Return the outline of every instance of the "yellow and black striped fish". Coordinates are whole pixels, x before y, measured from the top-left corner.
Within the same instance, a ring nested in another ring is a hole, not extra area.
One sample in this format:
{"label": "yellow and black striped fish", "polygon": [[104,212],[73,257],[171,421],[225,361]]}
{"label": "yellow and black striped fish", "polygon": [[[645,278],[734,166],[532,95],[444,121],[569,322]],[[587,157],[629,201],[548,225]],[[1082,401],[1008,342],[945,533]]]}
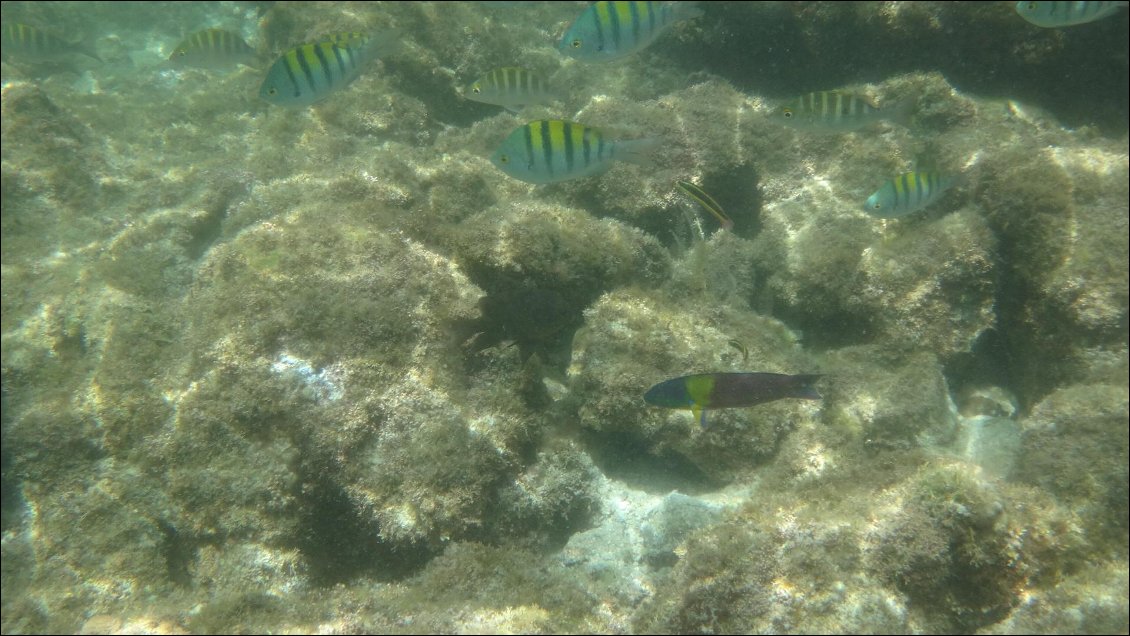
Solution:
{"label": "yellow and black striped fish", "polygon": [[884,218],[892,218],[907,215],[938,200],[944,192],[957,181],[951,177],[944,177],[932,172],[908,172],[891,179],[868,198],[863,207],[864,211],[873,216]]}
{"label": "yellow and black striped fish", "polygon": [[391,49],[390,43],[397,33],[389,31],[373,36],[358,32],[334,34],[317,43],[301,45],[286,52],[271,66],[260,88],[260,97],[273,104],[288,106],[306,106],[317,102],[356,79],[368,62],[375,58],[378,51],[384,53]]}
{"label": "yellow and black striped fish", "polygon": [[513,112],[527,105],[548,103],[556,98],[548,83],[542,76],[527,69],[515,67],[506,67],[493,70],[468,86],[463,92],[464,97],[473,101],[502,106]]}
{"label": "yellow and black striped fish", "polygon": [[248,64],[255,56],[255,51],[236,33],[221,29],[207,29],[191,34],[179,43],[170,56],[169,61],[177,66],[218,69],[231,67],[240,64]]}
{"label": "yellow and black striped fish", "polygon": [[490,159],[502,171],[514,178],[531,183],[540,184],[554,183],[598,174],[608,169],[616,159],[646,165],[652,150],[658,145],[658,139],[645,139],[625,141],[608,140],[600,130],[580,124],[558,120],[540,120],[529,123],[514,130]]}
{"label": "yellow and black striped fish", "polygon": [[904,101],[890,107],[882,109],[866,98],[855,94],[841,91],[816,91],[794,99],[774,110],[774,119],[785,124],[798,129],[817,132],[845,132],[858,129],[883,119],[892,119],[902,122],[909,116],[913,101]]}
{"label": "yellow and black striped fish", "polygon": [[37,62],[57,60],[73,53],[83,54],[100,62],[103,61],[91,48],[80,43],[68,42],[43,30],[24,24],[7,21],[0,30],[0,49],[6,59],[10,57],[31,62]]}
{"label": "yellow and black striped fish", "polygon": [[570,27],[559,44],[559,50],[565,55],[585,61],[608,61],[624,57],[649,46],[671,25],[678,21],[697,17],[703,14],[694,2],[613,1],[601,0],[590,5]]}

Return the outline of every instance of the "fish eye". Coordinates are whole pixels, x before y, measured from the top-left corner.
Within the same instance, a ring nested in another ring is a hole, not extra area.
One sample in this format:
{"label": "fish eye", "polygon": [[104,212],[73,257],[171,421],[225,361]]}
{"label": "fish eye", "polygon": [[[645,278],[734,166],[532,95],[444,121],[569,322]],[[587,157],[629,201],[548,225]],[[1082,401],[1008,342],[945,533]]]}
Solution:
{"label": "fish eye", "polygon": [[783,115],[786,119],[791,118],[792,118],[793,114],[793,110],[787,108],[783,110]]}
{"label": "fish eye", "polygon": [[872,205],[874,210],[879,210],[882,208],[882,204],[878,202],[877,202]]}
{"label": "fish eye", "polygon": [[272,96],[276,95],[278,91],[276,87],[272,87],[268,90],[268,94]]}
{"label": "fish eye", "polygon": [[498,158],[500,163],[504,164],[508,164],[509,162],[509,156],[505,154],[500,154]]}
{"label": "fish eye", "polygon": [[474,94],[479,94],[481,91],[480,87],[477,85],[473,85],[471,89]]}
{"label": "fish eye", "polygon": [[580,39],[575,39],[571,42],[571,46],[574,48],[580,48],[582,45],[582,40]]}

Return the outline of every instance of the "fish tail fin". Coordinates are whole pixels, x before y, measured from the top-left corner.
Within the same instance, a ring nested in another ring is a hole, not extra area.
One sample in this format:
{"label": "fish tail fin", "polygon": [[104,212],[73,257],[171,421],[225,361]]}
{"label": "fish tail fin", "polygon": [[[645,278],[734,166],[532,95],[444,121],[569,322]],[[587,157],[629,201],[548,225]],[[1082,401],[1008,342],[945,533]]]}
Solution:
{"label": "fish tail fin", "polygon": [[823,399],[821,394],[817,390],[813,384],[823,375],[819,374],[811,374],[803,375],[794,376],[795,381],[793,397],[795,398],[812,399],[816,400]]}
{"label": "fish tail fin", "polygon": [[692,414],[694,419],[699,421],[701,429],[707,428],[706,409],[700,406],[696,405],[692,407]]}
{"label": "fish tail fin", "polygon": [[399,29],[390,27],[372,32],[364,48],[369,60],[393,56],[403,52],[405,48],[403,37],[403,32]]}
{"label": "fish tail fin", "polygon": [[655,162],[655,156],[662,140],[658,138],[647,138],[616,142],[614,158],[646,167],[652,167]]}
{"label": "fish tail fin", "polygon": [[68,48],[72,51],[93,59],[101,63],[105,62],[97,53],[94,43],[83,40],[80,40],[75,42],[67,42]]}

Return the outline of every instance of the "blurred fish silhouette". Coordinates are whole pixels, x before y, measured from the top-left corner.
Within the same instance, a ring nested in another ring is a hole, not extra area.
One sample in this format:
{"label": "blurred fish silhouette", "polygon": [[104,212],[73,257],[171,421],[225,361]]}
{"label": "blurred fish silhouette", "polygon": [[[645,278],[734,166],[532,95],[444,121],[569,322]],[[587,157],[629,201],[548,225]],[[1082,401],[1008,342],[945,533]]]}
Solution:
{"label": "blurred fish silhouette", "polygon": [[100,62],[103,61],[91,47],[79,42],[70,42],[35,27],[15,22],[7,22],[0,30],[0,49],[4,58],[35,63],[64,60],[73,54],[81,54]]}
{"label": "blurred fish silhouette", "polygon": [[1040,1],[1022,0],[1016,3],[1016,10],[1019,15],[1029,22],[1040,27],[1051,28],[1082,24],[1106,18],[1130,6],[1130,2],[1124,1]]}

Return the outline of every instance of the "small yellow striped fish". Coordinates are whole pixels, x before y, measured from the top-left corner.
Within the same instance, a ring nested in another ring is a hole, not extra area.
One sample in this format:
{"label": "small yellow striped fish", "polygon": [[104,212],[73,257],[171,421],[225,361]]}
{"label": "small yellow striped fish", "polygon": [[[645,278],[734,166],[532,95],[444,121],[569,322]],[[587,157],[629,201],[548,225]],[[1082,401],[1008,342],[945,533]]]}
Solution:
{"label": "small yellow striped fish", "polygon": [[270,68],[260,88],[260,97],[269,103],[285,106],[305,106],[318,102],[351,82],[358,77],[367,63],[375,58],[378,49],[383,53],[388,52],[392,40],[397,36],[397,32],[389,31],[375,36],[357,32],[334,34],[319,42],[296,47],[283,54]]}
{"label": "small yellow striped fish", "polygon": [[248,64],[255,56],[255,51],[236,33],[221,29],[207,29],[191,34],[179,43],[168,59],[174,66],[216,69],[229,68],[238,64]]}
{"label": "small yellow striped fish", "polygon": [[721,227],[726,230],[732,230],[734,223],[724,212],[721,207],[710,195],[691,182],[681,181],[676,181],[676,185],[685,193],[696,201],[705,209],[719,221]]}
{"label": "small yellow striped fish", "polygon": [[1099,20],[1112,15],[1127,7],[1130,3],[1125,1],[1036,1],[1022,0],[1016,3],[1016,10],[1019,15],[1029,22],[1040,27],[1051,28],[1077,25]]}
{"label": "small yellow striped fish", "polygon": [[858,129],[883,119],[893,119],[903,124],[909,116],[914,101],[909,100],[901,102],[889,108],[881,109],[865,97],[841,91],[816,91],[797,98],[777,108],[774,112],[774,119],[779,122],[798,129],[816,132],[846,132]]}
{"label": "small yellow striped fish", "polygon": [[943,177],[931,172],[909,172],[898,176],[886,183],[868,198],[863,207],[867,213],[880,218],[894,218],[909,214],[938,200],[945,191],[957,181],[951,177]]}
{"label": "small yellow striped fish", "polygon": [[502,106],[515,113],[523,107],[533,104],[544,104],[554,100],[555,96],[548,83],[543,77],[527,69],[515,67],[506,67],[493,70],[468,86],[463,92],[463,96],[473,101]]}
{"label": "small yellow striped fish", "polygon": [[608,140],[600,130],[580,124],[558,120],[541,120],[529,123],[514,130],[490,159],[498,168],[510,176],[529,183],[548,184],[599,174],[611,167],[613,161],[622,160],[646,165],[651,151],[658,145],[658,139],[646,139],[623,141]]}
{"label": "small yellow striped fish", "polygon": [[647,47],[659,37],[665,29],[676,22],[701,16],[702,12],[694,2],[608,1],[602,0],[594,3],[585,10],[570,27],[561,41],[559,49],[565,55],[585,61],[611,61],[628,55]]}
{"label": "small yellow striped fish", "polygon": [[57,60],[77,52],[101,62],[101,58],[90,48],[80,43],[72,43],[32,26],[11,22],[5,22],[0,30],[0,48],[5,59],[12,57],[23,61],[37,62]]}

